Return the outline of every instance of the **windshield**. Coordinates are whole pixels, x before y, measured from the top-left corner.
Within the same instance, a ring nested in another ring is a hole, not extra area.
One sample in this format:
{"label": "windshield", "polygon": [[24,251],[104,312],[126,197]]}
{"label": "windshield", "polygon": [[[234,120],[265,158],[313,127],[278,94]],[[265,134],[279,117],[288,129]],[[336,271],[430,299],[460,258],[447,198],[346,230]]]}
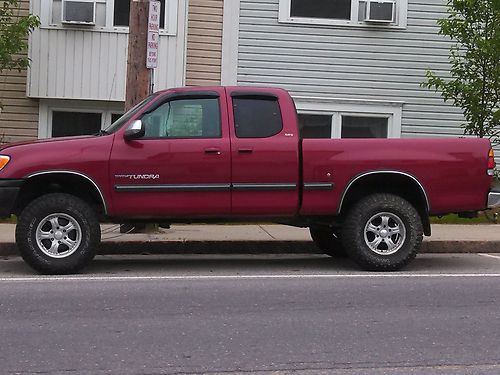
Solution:
{"label": "windshield", "polygon": [[157,97],[158,93],[156,93],[149,96],[141,102],[136,105],[127,112],[107,128],[103,131],[107,134],[111,134],[117,131],[137,113],[144,107]]}

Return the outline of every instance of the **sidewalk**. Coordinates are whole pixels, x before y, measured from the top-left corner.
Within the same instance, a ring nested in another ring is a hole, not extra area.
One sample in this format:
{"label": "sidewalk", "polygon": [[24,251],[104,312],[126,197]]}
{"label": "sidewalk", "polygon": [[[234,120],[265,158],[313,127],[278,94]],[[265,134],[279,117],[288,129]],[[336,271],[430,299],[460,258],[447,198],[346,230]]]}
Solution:
{"label": "sidewalk", "polygon": [[[153,254],[186,253],[320,253],[311,240],[307,228],[298,228],[280,225],[269,225],[175,225],[168,229],[160,229],[158,233],[136,234],[119,234],[119,226],[109,225],[103,225],[102,243],[99,250],[99,254],[136,254],[149,253]],[[432,236],[424,238],[421,252],[442,253],[475,253],[479,252],[500,253],[500,225],[452,225],[434,224],[432,228]],[[4,256],[17,254],[17,250],[14,242],[15,224],[0,224],[0,256]]]}

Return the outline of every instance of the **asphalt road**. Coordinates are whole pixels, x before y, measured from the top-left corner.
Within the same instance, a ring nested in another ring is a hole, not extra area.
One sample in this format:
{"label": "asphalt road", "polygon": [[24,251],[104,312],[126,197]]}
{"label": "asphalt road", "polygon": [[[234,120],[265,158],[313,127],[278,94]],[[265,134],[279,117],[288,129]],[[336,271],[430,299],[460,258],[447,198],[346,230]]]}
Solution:
{"label": "asphalt road", "polygon": [[421,255],[406,272],[381,274],[359,272],[348,262],[338,262],[321,256],[129,257],[99,257],[85,274],[65,277],[40,277],[34,274],[16,257],[0,260],[0,373],[69,374],[208,374],[216,373],[309,374],[500,374],[500,257],[495,255]]}

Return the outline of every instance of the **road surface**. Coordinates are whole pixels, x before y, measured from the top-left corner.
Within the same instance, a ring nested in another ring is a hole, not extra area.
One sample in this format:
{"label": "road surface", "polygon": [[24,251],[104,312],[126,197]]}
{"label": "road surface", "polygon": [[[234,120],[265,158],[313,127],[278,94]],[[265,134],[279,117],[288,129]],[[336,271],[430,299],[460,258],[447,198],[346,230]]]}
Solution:
{"label": "road surface", "polygon": [[348,261],[338,261],[318,255],[294,256],[101,256],[83,275],[48,277],[36,275],[17,257],[0,260],[0,370],[2,374],[294,374],[500,374],[500,256],[484,254],[464,255],[420,255],[406,272],[381,274],[360,272]]}

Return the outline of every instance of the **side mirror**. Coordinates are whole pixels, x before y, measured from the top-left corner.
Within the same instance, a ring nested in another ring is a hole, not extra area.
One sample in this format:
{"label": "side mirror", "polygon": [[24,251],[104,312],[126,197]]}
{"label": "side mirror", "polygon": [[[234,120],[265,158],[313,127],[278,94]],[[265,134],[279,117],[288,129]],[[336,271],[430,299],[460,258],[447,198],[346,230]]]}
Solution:
{"label": "side mirror", "polygon": [[124,139],[127,141],[133,140],[141,138],[145,135],[145,129],[143,124],[141,120],[136,120],[130,124],[128,128],[124,133]]}

